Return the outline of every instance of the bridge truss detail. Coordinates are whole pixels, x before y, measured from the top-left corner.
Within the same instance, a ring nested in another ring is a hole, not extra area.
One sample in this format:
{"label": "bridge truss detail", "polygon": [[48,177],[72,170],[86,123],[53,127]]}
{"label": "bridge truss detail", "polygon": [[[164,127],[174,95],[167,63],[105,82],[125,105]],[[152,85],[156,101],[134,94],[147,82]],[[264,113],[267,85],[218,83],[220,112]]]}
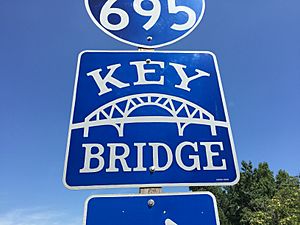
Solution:
{"label": "bridge truss detail", "polygon": [[[110,125],[115,127],[120,138],[124,136],[124,128],[125,124],[136,123],[176,123],[177,125],[179,136],[183,136],[186,127],[191,124],[205,125],[210,126],[211,135],[217,136],[216,127],[228,127],[228,123],[223,121],[216,121],[211,113],[197,105],[196,104],[181,98],[165,94],[151,93],[144,94],[138,94],[119,98],[100,107],[85,118],[84,122],[72,124],[72,129],[84,128],[84,137],[88,137],[90,127]],[[170,114],[167,116],[130,116],[134,110],[144,106],[156,106],[165,110]]]}

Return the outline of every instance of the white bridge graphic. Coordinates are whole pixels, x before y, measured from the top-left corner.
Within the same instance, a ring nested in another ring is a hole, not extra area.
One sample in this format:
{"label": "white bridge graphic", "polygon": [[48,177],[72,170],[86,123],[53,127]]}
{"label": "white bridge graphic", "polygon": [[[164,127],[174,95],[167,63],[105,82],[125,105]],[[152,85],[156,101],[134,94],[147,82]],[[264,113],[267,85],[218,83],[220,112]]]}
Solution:
{"label": "white bridge graphic", "polygon": [[[119,98],[100,107],[85,118],[84,122],[73,124],[71,125],[72,129],[77,129],[84,128],[84,137],[88,137],[90,127],[110,125],[115,127],[120,138],[124,136],[124,128],[125,124],[142,123],[176,123],[177,125],[179,136],[183,136],[186,127],[191,124],[205,125],[210,126],[211,135],[217,136],[216,127],[227,127],[228,129],[229,123],[222,121],[216,121],[213,115],[199,106],[191,102],[181,98],[165,94],[151,93],[144,94],[138,94]],[[170,114],[166,116],[130,116],[133,111],[144,106],[157,106],[167,111]]]}

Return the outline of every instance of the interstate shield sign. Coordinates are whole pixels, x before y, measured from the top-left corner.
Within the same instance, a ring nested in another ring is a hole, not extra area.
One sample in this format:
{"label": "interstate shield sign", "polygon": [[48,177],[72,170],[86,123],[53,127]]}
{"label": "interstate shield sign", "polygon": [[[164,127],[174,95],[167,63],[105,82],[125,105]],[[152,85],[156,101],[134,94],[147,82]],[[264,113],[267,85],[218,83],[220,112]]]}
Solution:
{"label": "interstate shield sign", "polygon": [[64,184],[71,189],[77,189],[109,187],[150,187],[161,186],[232,185],[238,181],[239,173],[232,135],[219,72],[215,56],[209,52],[149,52],[127,51],[86,51],[79,54],[68,140],[64,177]]}
{"label": "interstate shield sign", "polygon": [[168,45],[180,40],[190,34],[199,24],[203,17],[205,9],[205,0],[85,0],[85,6],[90,17],[97,27],[99,27],[101,30],[115,39],[134,46],[146,48],[156,48]]}

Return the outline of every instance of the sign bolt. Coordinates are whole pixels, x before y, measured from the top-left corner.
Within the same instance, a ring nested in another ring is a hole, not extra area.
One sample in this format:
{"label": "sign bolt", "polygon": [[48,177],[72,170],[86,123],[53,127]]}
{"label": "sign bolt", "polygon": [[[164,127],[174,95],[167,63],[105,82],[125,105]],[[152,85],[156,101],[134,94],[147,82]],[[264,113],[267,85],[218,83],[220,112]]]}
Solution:
{"label": "sign bolt", "polygon": [[148,42],[152,41],[153,37],[152,39],[152,36],[148,36],[147,39],[147,41],[150,41]]}
{"label": "sign bolt", "polygon": [[149,199],[151,200],[148,200],[148,205],[149,207],[153,207],[155,205],[155,201],[153,199]]}
{"label": "sign bolt", "polygon": [[151,173],[154,173],[155,172],[155,168],[156,167],[152,166],[149,168]]}

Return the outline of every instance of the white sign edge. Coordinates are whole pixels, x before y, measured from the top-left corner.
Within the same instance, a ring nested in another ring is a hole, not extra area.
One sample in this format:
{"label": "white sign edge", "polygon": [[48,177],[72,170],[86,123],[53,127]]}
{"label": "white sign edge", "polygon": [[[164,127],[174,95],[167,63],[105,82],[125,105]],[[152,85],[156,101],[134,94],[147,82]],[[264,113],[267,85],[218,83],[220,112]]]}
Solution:
{"label": "white sign edge", "polygon": [[113,34],[102,26],[101,25],[94,17],[89,6],[88,1],[90,0],[84,0],[85,7],[87,11],[89,16],[95,25],[106,34],[114,39],[129,45],[141,48],[145,48],[148,49],[164,47],[165,46],[170,45],[179,41],[187,36],[192,32],[193,32],[198,25],[199,25],[203,18],[205,11],[206,5],[205,0],[201,0],[203,5],[203,7],[200,15],[197,21],[191,29],[190,27],[190,30],[181,36],[173,40],[162,44],[156,45],[143,45],[128,41],[117,36]]}
{"label": "white sign edge", "polygon": [[86,225],[86,223],[88,208],[89,201],[93,199],[94,198],[118,198],[137,197],[151,197],[170,196],[178,196],[203,195],[208,195],[212,198],[214,207],[215,216],[216,222],[217,220],[217,225],[220,225],[220,222],[218,208],[216,198],[213,193],[207,191],[204,191],[200,192],[186,192],[178,193],[180,192],[170,193],[148,194],[120,194],[96,195],[92,195],[86,199],[84,204],[84,208],[83,225]]}
{"label": "white sign edge", "polygon": [[[240,175],[237,157],[236,153],[235,146],[233,139],[232,131],[228,112],[223,88],[220,75],[217,59],[214,53],[209,51],[163,51],[147,52],[143,52],[136,50],[83,50],[78,56],[77,66],[73,94],[72,105],[69,125],[67,142],[64,167],[63,176],[62,181],[65,187],[70,190],[86,190],[95,189],[118,188],[136,188],[159,187],[165,187],[196,186],[232,186],[238,183],[240,179]],[[234,181],[230,182],[208,183],[169,183],[147,184],[135,184],[101,185],[79,186],[72,186],[68,185],[66,181],[67,165],[69,153],[70,140],[71,136],[71,127],[73,119],[77,89],[79,74],[81,56],[85,53],[94,53],[98,53],[148,53],[152,54],[159,53],[186,53],[193,54],[191,53],[204,54],[208,54],[212,56],[214,61],[215,66],[219,84],[219,87],[223,105],[226,121],[228,124],[228,130],[230,142],[232,149],[232,153],[235,167],[236,177]]]}

